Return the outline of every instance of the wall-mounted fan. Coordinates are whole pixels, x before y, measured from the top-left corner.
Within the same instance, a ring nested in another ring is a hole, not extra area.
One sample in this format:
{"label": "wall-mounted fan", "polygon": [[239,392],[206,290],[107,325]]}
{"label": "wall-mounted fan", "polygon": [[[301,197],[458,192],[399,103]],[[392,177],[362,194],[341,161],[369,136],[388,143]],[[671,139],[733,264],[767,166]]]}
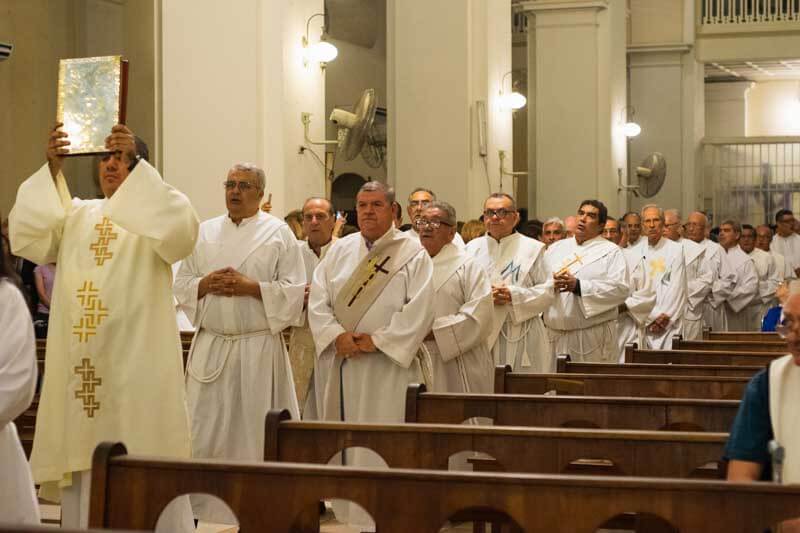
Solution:
{"label": "wall-mounted fan", "polygon": [[621,168],[618,173],[619,182],[618,191],[624,190],[633,192],[635,196],[641,196],[648,198],[655,196],[660,190],[665,182],[667,166],[665,157],[660,152],[653,152],[646,157],[636,169],[637,185],[623,185]]}

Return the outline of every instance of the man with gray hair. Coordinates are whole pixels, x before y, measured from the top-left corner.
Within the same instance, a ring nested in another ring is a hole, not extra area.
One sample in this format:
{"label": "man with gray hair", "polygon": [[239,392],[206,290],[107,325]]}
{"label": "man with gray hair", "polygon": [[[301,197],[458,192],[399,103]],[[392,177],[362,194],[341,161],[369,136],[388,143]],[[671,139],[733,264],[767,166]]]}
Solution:
{"label": "man with gray hair", "polygon": [[[408,202],[407,211],[412,227],[407,233],[412,237],[419,240],[420,236],[416,223],[424,211],[431,203],[436,201],[437,198],[434,192],[429,189],[423,188],[415,188],[408,197]],[[465,244],[460,234],[456,232],[452,242],[455,246],[461,249],[465,249]]]}
{"label": "man with gray hair", "polygon": [[687,284],[687,303],[681,325],[680,333],[685,340],[702,339],[704,301],[711,291],[713,282],[713,273],[705,259],[705,247],[689,239],[682,238],[680,230],[681,226],[680,212],[676,209],[666,209],[664,213],[664,236],[669,239],[683,246]]}
{"label": "man with gray hair", "polygon": [[686,283],[684,254],[682,246],[664,237],[664,214],[662,209],[653,203],[642,207],[641,218],[645,238],[631,248],[633,254],[637,254],[645,260],[648,277],[656,291],[656,303],[646,320],[646,335],[647,349],[672,349],[672,336],[679,332],[686,305]]}
{"label": "man with gray hair", "polygon": [[565,232],[565,226],[563,221],[557,217],[552,217],[543,222],[542,241],[547,248],[555,242],[564,238]]}
{"label": "man with gray hair", "polygon": [[[319,360],[328,370],[322,413],[324,419],[351,422],[399,423],[404,420],[406,390],[409,383],[426,381],[428,362],[418,355],[420,345],[431,330],[434,314],[433,264],[420,242],[393,226],[394,190],[381,182],[373,181],[363,184],[356,196],[357,221],[360,231],[337,240],[315,269],[309,300],[308,317]],[[335,510],[338,518],[347,523],[361,527],[359,531],[372,530],[374,525],[368,515],[356,510],[356,506],[348,505]],[[355,450],[346,454],[347,465],[375,466],[363,450]]]}
{"label": "man with gray hair", "polygon": [[[285,222],[258,209],[265,187],[264,171],[254,165],[242,163],[232,166],[223,184],[228,213],[202,223],[195,251],[181,265],[174,284],[174,292],[180,306],[197,329],[186,365],[186,388],[191,427],[193,457],[260,461],[264,444],[263,421],[268,409],[288,409],[296,419],[299,413],[290,364],[281,333],[286,328],[300,323],[306,280],[302,257],[295,237]],[[209,499],[192,497],[196,517],[206,521],[231,524],[229,513]]]}
{"label": "man with gray hair", "polygon": [[420,232],[420,241],[433,260],[433,281],[435,293],[435,318],[431,330],[422,345],[422,350],[431,356],[434,380],[429,390],[438,392],[489,393],[493,392],[493,360],[487,344],[493,318],[493,306],[491,285],[483,269],[464,251],[453,244],[453,238],[456,233],[456,219],[455,208],[444,202],[432,202],[420,215],[417,226]]}

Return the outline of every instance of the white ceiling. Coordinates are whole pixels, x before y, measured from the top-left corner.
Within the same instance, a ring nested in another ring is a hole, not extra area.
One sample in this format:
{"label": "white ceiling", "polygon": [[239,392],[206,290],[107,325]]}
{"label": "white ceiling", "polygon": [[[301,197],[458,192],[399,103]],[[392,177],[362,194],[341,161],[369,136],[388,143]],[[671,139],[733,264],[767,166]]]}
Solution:
{"label": "white ceiling", "polygon": [[732,81],[736,80],[743,81],[768,81],[791,80],[800,80],[800,59],[789,59],[778,61],[743,61],[723,63],[706,63],[705,68],[705,81]]}

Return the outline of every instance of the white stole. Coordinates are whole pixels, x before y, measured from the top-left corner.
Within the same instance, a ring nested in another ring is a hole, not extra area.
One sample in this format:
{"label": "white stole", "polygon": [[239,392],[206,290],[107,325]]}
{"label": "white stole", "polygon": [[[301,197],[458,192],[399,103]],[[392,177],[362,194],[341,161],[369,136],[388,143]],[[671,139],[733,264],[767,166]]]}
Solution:
{"label": "white stole", "polygon": [[795,484],[800,483],[800,367],[794,364],[794,358],[791,354],[777,359],[773,360],[769,367],[769,407],[772,426],[775,439],[785,450],[782,474],[783,484]]}
{"label": "white stole", "polygon": [[434,268],[433,273],[433,280],[434,288],[436,292],[448,281],[463,264],[467,261],[468,257],[464,251],[458,248],[453,243],[447,243],[440,251],[437,255],[432,258]]}

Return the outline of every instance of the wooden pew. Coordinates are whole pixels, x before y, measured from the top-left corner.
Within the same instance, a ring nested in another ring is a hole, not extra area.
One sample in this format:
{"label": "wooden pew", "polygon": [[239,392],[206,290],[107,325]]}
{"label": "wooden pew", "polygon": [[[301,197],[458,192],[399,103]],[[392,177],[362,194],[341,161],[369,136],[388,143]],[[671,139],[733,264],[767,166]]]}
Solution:
{"label": "wooden pew", "polygon": [[579,374],[622,374],[645,375],[651,374],[661,376],[671,375],[682,376],[717,376],[750,377],[764,368],[761,366],[700,365],[629,363],[620,364],[608,363],[595,363],[571,362],[568,355],[559,355],[557,359],[557,372],[564,374],[574,373]]}
{"label": "wooden pew", "polygon": [[0,524],[0,533],[141,533],[141,529],[137,532],[132,530],[126,530],[116,529],[112,530],[106,529],[94,529],[88,530],[84,529],[80,530],[55,528],[51,526],[8,525]]}
{"label": "wooden pew", "polygon": [[777,341],[771,341],[719,340],[684,340],[677,336],[673,340],[672,350],[680,350],[716,351],[731,352],[774,352],[783,355],[789,352],[785,341],[781,340]]}
{"label": "wooden pew", "polygon": [[319,527],[318,501],[335,498],[357,502],[372,516],[380,533],[436,533],[448,521],[475,520],[478,515],[489,517],[507,516],[524,531],[549,531],[590,532],[613,517],[632,511],[661,516],[679,531],[694,532],[760,531],[771,525],[800,514],[800,487],[759,483],[735,484],[722,481],[529,474],[470,473],[396,469],[373,470],[305,464],[170,460],[127,455],[123,444],[102,443],[96,450],[93,459],[89,526],[151,530],[165,506],[178,496],[190,493],[207,493],[222,499],[238,518],[242,532],[317,532]]}
{"label": "wooden pew", "polygon": [[729,432],[740,401],[726,400],[574,396],[462,394],[426,393],[424,385],[411,384],[407,391],[405,421],[412,423],[457,424],[474,417],[491,418],[497,426],[558,427],[613,429],[630,429],[654,431],[684,431]]}
{"label": "wooden pew", "polygon": [[686,350],[640,350],[634,345],[628,345],[625,349],[625,363],[684,364],[692,365],[699,364],[765,366],[773,359],[780,357],[785,354],[773,352],[729,352]]}
{"label": "wooden pew", "polygon": [[720,332],[712,331],[708,329],[704,329],[703,334],[703,340],[714,340],[723,341],[727,340],[755,342],[762,341],[770,341],[775,342],[783,340],[774,332]]}
{"label": "wooden pew", "polygon": [[561,395],[614,396],[639,397],[728,399],[737,400],[741,399],[745,388],[750,378],[744,377],[630,375],[596,374],[572,374],[568,375],[547,373],[537,374],[512,372],[510,366],[497,366],[495,370],[494,394],[536,394],[555,393]]}
{"label": "wooden pew", "polygon": [[450,456],[463,451],[483,452],[494,458],[492,468],[499,471],[535,473],[572,473],[658,477],[688,477],[711,478],[721,477],[716,463],[723,455],[727,433],[705,433],[578,429],[529,428],[495,426],[423,424],[353,424],[337,422],[316,422],[292,421],[287,410],[271,410],[266,417],[264,460],[269,461],[326,464],[336,453],[350,447],[368,448],[380,455],[390,468],[405,468],[447,470]]}

